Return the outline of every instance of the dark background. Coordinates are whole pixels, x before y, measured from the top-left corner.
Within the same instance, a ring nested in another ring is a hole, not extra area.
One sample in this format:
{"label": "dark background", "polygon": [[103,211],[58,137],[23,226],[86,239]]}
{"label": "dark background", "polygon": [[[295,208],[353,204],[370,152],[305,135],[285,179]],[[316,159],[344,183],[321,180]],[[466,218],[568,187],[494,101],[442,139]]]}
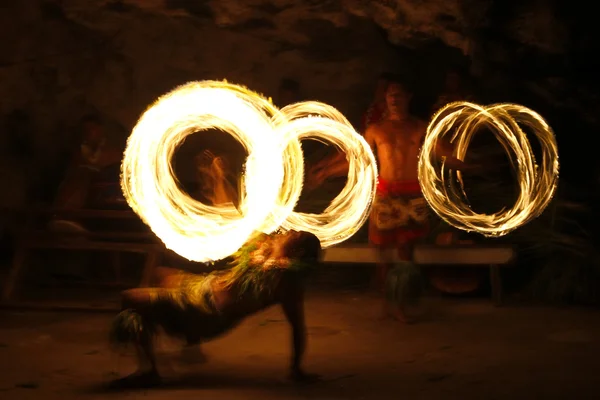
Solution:
{"label": "dark background", "polygon": [[[440,91],[446,71],[457,68],[467,76],[466,84],[479,103],[512,102],[525,105],[541,113],[556,131],[561,159],[561,180],[556,199],[543,216],[530,225],[503,239],[519,244],[523,251],[528,277],[548,268],[550,259],[558,265],[545,274],[552,277],[577,270],[568,290],[545,297],[589,302],[596,298],[593,287],[580,296],[581,281],[588,285],[598,274],[595,233],[598,174],[595,140],[598,133],[598,69],[595,13],[566,1],[386,0],[358,1],[212,1],[56,1],[28,0],[3,4],[0,15],[0,92],[0,174],[4,188],[0,192],[0,206],[10,207],[50,200],[65,167],[66,151],[71,148],[81,116],[92,113],[102,116],[113,144],[122,146],[137,118],[156,97],[187,81],[224,78],[275,98],[282,78],[299,81],[302,99],[324,101],[340,109],[358,129],[362,115],[371,100],[377,75],[385,71],[401,73],[415,91],[414,113],[428,119],[431,105]],[[480,197],[504,205],[498,192],[481,190]],[[15,221],[2,220],[3,238],[7,237]],[[531,281],[516,275],[515,281]]]}

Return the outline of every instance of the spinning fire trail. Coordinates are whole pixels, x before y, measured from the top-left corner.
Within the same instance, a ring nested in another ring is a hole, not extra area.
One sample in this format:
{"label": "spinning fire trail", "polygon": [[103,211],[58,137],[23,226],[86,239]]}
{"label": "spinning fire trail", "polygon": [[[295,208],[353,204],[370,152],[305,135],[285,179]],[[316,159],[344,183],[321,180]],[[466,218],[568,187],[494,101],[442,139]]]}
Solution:
{"label": "spinning fire trail", "polygon": [[[159,98],[142,116],[129,137],[122,164],[121,184],[127,202],[168,248],[193,261],[207,261],[225,258],[240,248],[255,231],[270,233],[279,228],[308,231],[316,235],[324,247],[340,243],[355,233],[367,219],[376,183],[377,171],[374,155],[365,141],[352,127],[345,117],[331,106],[317,102],[298,103],[280,110],[262,96],[243,87],[225,82],[205,81],[188,83]],[[176,149],[189,134],[215,127],[229,133],[242,144],[248,154],[243,179],[243,191],[239,207],[214,207],[203,204],[181,191],[175,180],[170,162]],[[321,215],[293,212],[303,187],[304,163],[299,139],[312,138],[334,143],[346,153],[351,164],[347,185]]]}
{"label": "spinning fire trail", "polygon": [[[542,117],[531,109],[515,104],[497,104],[486,107],[466,102],[455,102],[447,105],[438,111],[428,126],[425,141],[421,151],[418,171],[423,193],[430,206],[445,221],[457,228],[468,231],[475,231],[487,236],[502,236],[516,229],[541,214],[549,204],[557,188],[559,167],[557,143],[553,131]],[[488,215],[476,213],[469,208],[460,170],[455,172],[455,176],[449,178],[443,175],[444,168],[436,163],[432,156],[437,141],[448,135],[454,146],[455,157],[463,161],[473,135],[482,127],[489,127],[505,150],[516,173],[520,191],[517,200],[512,208]],[[519,124],[526,126],[537,138],[541,144],[542,158],[541,165],[536,164],[532,149],[526,135]]]}
{"label": "spinning fire trail", "polygon": [[[317,235],[324,248],[343,242],[355,233],[368,218],[377,181],[377,169],[374,155],[366,142],[339,111],[329,105],[318,102],[301,102],[279,109],[263,96],[238,85],[215,81],[189,82],[159,98],[141,117],[129,137],[122,164],[121,186],[128,204],[169,248],[189,260],[202,262],[222,259],[234,253],[256,232],[270,233],[278,229],[307,231]],[[538,114],[522,106],[507,104],[484,107],[469,103],[452,103],[440,110],[430,123],[419,161],[419,179],[426,199],[438,215],[456,227],[492,236],[505,234],[539,215],[549,203],[556,188],[558,177],[558,158],[555,138],[550,128]],[[452,132],[456,158],[464,159],[471,137],[483,123],[493,127],[497,138],[511,156],[518,171],[521,193],[513,209],[492,215],[475,214],[460,199],[459,194],[464,192],[460,173],[456,173],[456,182],[446,183],[446,178],[432,158],[432,151],[437,140]],[[219,129],[228,133],[241,143],[248,155],[245,165],[240,203],[237,210],[233,205],[213,207],[193,199],[178,187],[170,163],[174,153],[188,135],[213,128]],[[309,138],[332,143],[344,151],[350,164],[347,185],[322,214],[299,213],[294,211],[303,187],[304,163],[300,140]],[[532,128],[542,144],[543,154],[541,173],[534,160],[530,146],[516,120]]]}

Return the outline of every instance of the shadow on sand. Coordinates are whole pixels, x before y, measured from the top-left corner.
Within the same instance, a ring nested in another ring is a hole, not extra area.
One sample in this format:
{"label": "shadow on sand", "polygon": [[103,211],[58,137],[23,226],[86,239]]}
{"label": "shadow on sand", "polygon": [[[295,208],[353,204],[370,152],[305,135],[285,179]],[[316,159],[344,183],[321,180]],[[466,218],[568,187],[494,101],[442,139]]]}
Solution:
{"label": "shadow on sand", "polygon": [[351,375],[323,378],[318,381],[310,383],[297,383],[290,380],[279,378],[268,378],[261,376],[241,376],[228,373],[204,372],[185,374],[174,377],[165,377],[158,385],[150,387],[123,387],[116,384],[117,380],[107,381],[81,388],[82,392],[86,394],[106,394],[111,393],[145,391],[150,390],[155,391],[180,389],[213,390],[250,390],[284,395],[289,394],[310,394],[313,390],[324,391],[331,383],[353,377]]}

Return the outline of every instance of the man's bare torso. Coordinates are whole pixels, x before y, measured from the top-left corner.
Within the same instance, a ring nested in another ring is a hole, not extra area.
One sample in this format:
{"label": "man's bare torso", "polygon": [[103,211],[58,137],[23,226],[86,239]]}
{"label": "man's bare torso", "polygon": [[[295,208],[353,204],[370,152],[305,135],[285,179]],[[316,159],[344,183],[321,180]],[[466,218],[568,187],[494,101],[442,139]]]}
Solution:
{"label": "man's bare torso", "polygon": [[418,179],[418,159],[419,153],[425,133],[426,127],[424,122],[415,118],[410,118],[402,121],[396,120],[385,120],[371,126],[366,133],[366,138],[368,142],[372,147],[378,160],[380,178],[390,181],[410,181]]}

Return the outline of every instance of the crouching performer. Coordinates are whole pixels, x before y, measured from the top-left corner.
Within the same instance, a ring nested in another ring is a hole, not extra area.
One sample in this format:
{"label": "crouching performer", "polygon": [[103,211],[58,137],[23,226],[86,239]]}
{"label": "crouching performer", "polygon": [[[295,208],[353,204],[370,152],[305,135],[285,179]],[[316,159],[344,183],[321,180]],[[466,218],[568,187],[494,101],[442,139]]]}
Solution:
{"label": "crouching performer", "polygon": [[301,364],[306,344],[306,331],[304,313],[304,276],[318,263],[321,247],[317,237],[307,232],[288,231],[284,233],[268,235],[260,234],[255,236],[236,253],[226,269],[202,275],[193,274],[169,268],[159,268],[157,272],[158,287],[126,290],[122,294],[122,312],[115,318],[111,331],[111,343],[123,345],[133,343],[137,350],[139,371],[116,382],[118,386],[152,386],[160,383],[152,341],[160,328],[169,336],[183,339],[187,347],[197,348],[201,342],[215,338],[234,328],[245,318],[275,304],[280,304],[292,330],[293,353],[291,363],[291,378],[299,381],[315,379],[315,375],[308,375],[303,372]]}

